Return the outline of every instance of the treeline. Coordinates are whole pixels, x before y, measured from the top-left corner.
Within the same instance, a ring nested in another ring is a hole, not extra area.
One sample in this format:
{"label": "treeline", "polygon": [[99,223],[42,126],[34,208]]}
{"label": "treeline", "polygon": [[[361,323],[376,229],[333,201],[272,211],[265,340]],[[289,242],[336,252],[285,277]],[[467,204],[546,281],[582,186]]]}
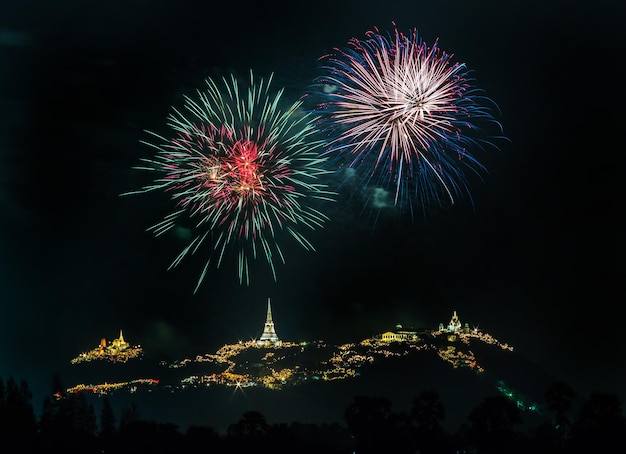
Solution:
{"label": "treeline", "polygon": [[224,435],[209,426],[190,426],[184,432],[175,424],[145,420],[134,403],[122,410],[118,421],[106,394],[98,413],[83,393],[66,394],[58,377],[54,377],[51,395],[44,398],[41,416],[36,418],[32,403],[32,395],[26,380],[17,381],[10,377],[5,381],[0,377],[0,452],[29,453],[60,452],[67,454],[111,453],[115,454],[270,453],[274,454],[301,453],[352,454],[389,452],[398,453],[491,453],[496,454],[536,453],[569,453],[612,452],[621,445],[626,423],[620,399],[614,393],[592,392],[574,412],[573,405],[576,394],[565,382],[554,382],[545,394],[546,414],[530,428],[524,425],[524,415],[514,402],[502,395],[487,397],[470,413],[465,423],[455,433],[444,429],[446,410],[437,392],[425,390],[412,399],[409,412],[394,412],[390,399],[374,396],[355,396],[352,403],[345,409],[343,424],[306,424],[297,422],[268,424],[261,413],[254,411],[245,412],[239,421],[232,422]]}

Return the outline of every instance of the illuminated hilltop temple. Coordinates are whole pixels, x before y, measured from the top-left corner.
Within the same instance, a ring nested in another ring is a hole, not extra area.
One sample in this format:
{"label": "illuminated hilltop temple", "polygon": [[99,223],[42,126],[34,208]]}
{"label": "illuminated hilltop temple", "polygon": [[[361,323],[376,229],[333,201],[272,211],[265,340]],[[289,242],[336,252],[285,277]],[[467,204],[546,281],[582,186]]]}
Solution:
{"label": "illuminated hilltop temple", "polygon": [[[395,330],[385,332],[380,335],[380,339],[385,342],[402,341],[415,341],[419,340],[418,332],[413,328],[408,328],[404,327],[400,324],[396,324]],[[470,330],[468,322],[462,325],[459,316],[455,310],[450,321],[446,327],[443,323],[439,323],[437,333],[447,333],[451,341],[452,340],[456,339],[456,334],[468,334]]]}
{"label": "illuminated hilltop temple", "polygon": [[77,357],[71,360],[72,364],[91,361],[100,359],[104,359],[115,362],[125,362],[131,359],[141,356],[142,352],[141,346],[132,347],[124,338],[122,330],[120,330],[120,334],[118,338],[113,340],[108,344],[106,338],[102,338],[99,345],[95,348],[87,352],[82,353]]}
{"label": "illuminated hilltop temple", "polygon": [[[439,323],[439,332],[457,333],[462,331],[462,326],[459,318],[457,314],[456,310],[455,310],[451,319],[447,327],[444,327],[443,323]],[[469,332],[469,324],[465,323],[463,330],[464,334]]]}
{"label": "illuminated hilltop temple", "polygon": [[130,348],[130,344],[124,340],[122,330],[120,330],[119,338],[115,339],[108,345],[106,339],[102,338],[100,342],[99,349],[101,356],[106,354],[111,355],[116,355]]}
{"label": "illuminated hilltop temple", "polygon": [[264,326],[264,330],[260,338],[256,343],[260,346],[279,346],[283,343],[279,339],[276,333],[274,323],[272,319],[271,306],[270,300],[268,297],[267,312],[266,321]]}

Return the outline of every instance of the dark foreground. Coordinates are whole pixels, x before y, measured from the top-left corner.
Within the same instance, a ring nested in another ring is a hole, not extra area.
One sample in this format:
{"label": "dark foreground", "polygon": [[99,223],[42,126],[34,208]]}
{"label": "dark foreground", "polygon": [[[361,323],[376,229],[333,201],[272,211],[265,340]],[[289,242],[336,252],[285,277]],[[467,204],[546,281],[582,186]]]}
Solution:
{"label": "dark foreground", "polygon": [[[268,423],[262,413],[254,410],[246,411],[221,432],[211,426],[191,425],[183,430],[173,423],[142,419],[141,409],[134,403],[123,409],[117,418],[107,395],[99,399],[99,408],[87,399],[85,393],[69,394],[54,392],[44,399],[40,418],[35,416],[28,382],[9,378],[6,382],[0,379],[0,444],[0,451],[27,453],[60,452],[67,453],[222,453],[243,452],[266,453],[365,453],[384,452],[407,453],[558,453],[609,452],[613,446],[618,446],[626,427],[621,400],[612,393],[597,392],[583,398],[577,409],[572,405],[579,396],[564,382],[554,382],[545,393],[545,412],[534,416],[532,422],[525,421],[526,414],[514,402],[503,395],[487,396],[470,412],[465,422],[455,431],[445,430],[446,409],[437,391],[419,390],[411,400],[408,411],[396,411],[387,397],[356,395],[345,409],[342,423],[311,423],[293,421],[288,423]],[[55,378],[52,389],[63,390],[61,384]]]}

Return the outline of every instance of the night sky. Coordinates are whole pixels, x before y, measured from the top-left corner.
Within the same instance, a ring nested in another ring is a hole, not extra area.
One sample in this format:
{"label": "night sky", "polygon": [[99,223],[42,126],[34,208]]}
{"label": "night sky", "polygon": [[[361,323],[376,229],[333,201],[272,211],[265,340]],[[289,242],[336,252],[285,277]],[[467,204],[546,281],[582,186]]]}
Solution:
{"label": "night sky", "polygon": [[[626,402],[624,347],[624,192],[623,188],[625,12],[620,2],[468,1],[320,1],[286,7],[263,2],[129,1],[0,1],[0,377],[26,378],[34,390],[37,410],[55,372],[64,372],[71,358],[124,331],[126,339],[152,353],[174,358],[214,351],[224,344],[261,336],[267,300],[271,298],[277,333],[285,340],[324,339],[331,342],[357,340],[391,329],[396,323],[434,329],[457,311],[462,321],[484,329],[584,395],[594,391],[612,391]],[[141,143],[149,130],[167,134],[166,116],[210,76],[275,73],[275,87],[285,86],[287,99],[295,102],[311,81],[321,55],[374,27],[391,31],[394,20],[401,32],[416,28],[427,43],[439,38],[439,46],[472,69],[477,84],[501,108],[500,120],[510,141],[476,155],[489,171],[482,179],[471,179],[472,198],[413,219],[386,209],[376,224],[355,205],[336,203],[329,207],[327,226],[308,235],[317,250],[309,253],[284,237],[287,266],[278,265],[276,283],[261,259],[252,266],[250,286],[240,285],[233,259],[210,271],[196,295],[192,292],[206,257],[201,252],[171,271],[166,269],[185,243],[177,234],[156,238],[145,230],[173,208],[165,195],[118,196],[148,183],[150,177],[131,169],[152,151]]]}

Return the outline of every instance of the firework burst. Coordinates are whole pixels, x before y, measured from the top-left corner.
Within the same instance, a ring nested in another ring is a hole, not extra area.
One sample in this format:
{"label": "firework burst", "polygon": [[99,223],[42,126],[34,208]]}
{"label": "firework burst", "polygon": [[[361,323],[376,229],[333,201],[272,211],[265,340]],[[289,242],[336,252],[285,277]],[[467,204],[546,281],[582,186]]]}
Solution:
{"label": "firework burst", "polygon": [[251,71],[248,91],[241,90],[236,77],[223,78],[220,85],[210,78],[205,91],[197,90],[197,99],[185,97],[184,110],[173,109],[167,120],[173,134],[168,138],[149,132],[157,142],[142,142],[156,150],[154,158],[141,160],[145,163],[137,169],[155,172],[159,175],[151,184],[129,194],[143,193],[151,191],[165,191],[175,203],[175,209],[160,222],[148,229],[158,236],[176,227],[184,220],[191,220],[194,226],[192,239],[171,264],[170,268],[177,266],[185,257],[196,252],[204,243],[209,243],[211,251],[197,282],[194,294],[203,280],[211,263],[220,266],[228,250],[237,249],[239,282],[249,284],[249,260],[263,254],[276,280],[276,257],[284,264],[284,256],[277,239],[280,232],[286,232],[307,250],[313,250],[313,246],[300,231],[302,227],[314,229],[323,225],[328,217],[313,207],[312,200],[334,200],[318,178],[328,172],[321,167],[325,159],[320,156],[321,143],[315,139],[314,118],[300,112],[300,100],[281,111],[281,91],[270,93],[271,77],[256,84]]}
{"label": "firework burst", "polygon": [[501,127],[492,114],[497,107],[475,87],[465,64],[454,62],[452,56],[440,50],[436,43],[431,47],[421,41],[415,28],[408,36],[396,31],[386,37],[376,30],[368,32],[364,40],[353,38],[346,49],[335,49],[333,53],[322,57],[324,74],[315,82],[316,91],[325,97],[317,108],[321,118],[320,125],[329,137],[329,145],[325,153],[342,173],[343,177],[355,182],[354,188],[365,192],[370,199],[377,189],[393,191],[395,207],[412,210],[415,203],[425,206],[434,203],[439,204],[446,199],[453,203],[458,195],[469,194],[467,170],[480,175],[485,168],[472,154],[486,144],[493,144],[485,133],[487,127],[501,135]]}

